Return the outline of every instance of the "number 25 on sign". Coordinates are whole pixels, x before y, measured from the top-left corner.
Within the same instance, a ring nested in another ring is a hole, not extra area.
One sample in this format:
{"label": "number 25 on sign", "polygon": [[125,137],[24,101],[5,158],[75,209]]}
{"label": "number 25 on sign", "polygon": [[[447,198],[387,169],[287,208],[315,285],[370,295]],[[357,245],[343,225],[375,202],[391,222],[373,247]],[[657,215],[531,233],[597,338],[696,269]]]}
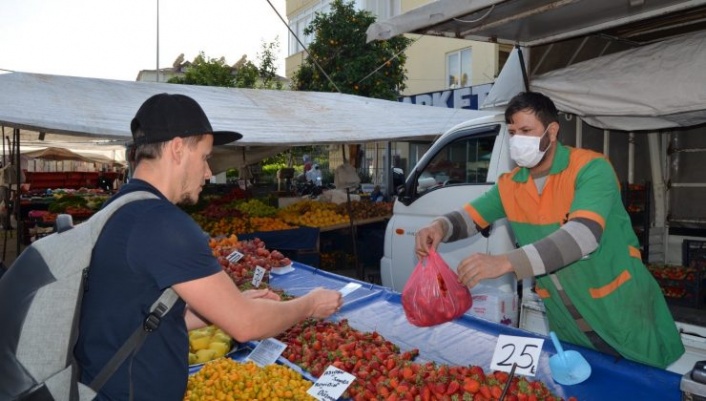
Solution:
{"label": "number 25 on sign", "polygon": [[534,338],[503,335],[499,335],[491,363],[491,369],[508,372],[512,369],[513,364],[516,364],[515,374],[521,374],[527,376],[534,376],[536,373],[537,365],[543,344],[544,340],[539,338]]}

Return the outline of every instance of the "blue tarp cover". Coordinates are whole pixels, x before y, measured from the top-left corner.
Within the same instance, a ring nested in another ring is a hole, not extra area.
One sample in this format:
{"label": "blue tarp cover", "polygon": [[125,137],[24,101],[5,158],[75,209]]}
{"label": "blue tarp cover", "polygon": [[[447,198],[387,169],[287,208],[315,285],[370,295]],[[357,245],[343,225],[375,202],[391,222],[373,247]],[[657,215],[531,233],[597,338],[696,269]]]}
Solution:
{"label": "blue tarp cover", "polygon": [[544,342],[536,376],[530,379],[541,380],[549,386],[554,393],[564,398],[574,396],[581,400],[642,400],[677,401],[681,399],[680,385],[681,375],[623,359],[617,360],[611,356],[588,349],[564,343],[565,350],[575,350],[580,352],[592,366],[592,376],[584,382],[573,386],[562,386],[552,381],[548,358],[557,353],[549,338],[535,333],[503,325],[466,315],[452,322],[426,328],[417,327],[408,323],[401,305],[400,294],[387,288],[355,280],[294,262],[294,272],[272,277],[269,284],[274,288],[280,288],[292,295],[302,295],[317,287],[339,289],[349,282],[359,282],[364,286],[345,297],[344,305],[338,313],[333,316],[333,320],[348,319],[352,327],[361,331],[376,331],[405,350],[416,348],[420,351],[419,360],[457,365],[478,365],[488,372],[498,336],[502,334],[516,336],[543,338]]}

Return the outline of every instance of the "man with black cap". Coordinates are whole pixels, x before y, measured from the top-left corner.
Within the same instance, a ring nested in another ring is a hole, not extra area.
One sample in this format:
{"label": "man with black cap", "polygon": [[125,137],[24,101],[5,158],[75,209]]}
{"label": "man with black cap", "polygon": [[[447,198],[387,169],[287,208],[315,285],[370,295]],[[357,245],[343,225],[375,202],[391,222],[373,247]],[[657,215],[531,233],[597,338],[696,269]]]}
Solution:
{"label": "man with black cap", "polygon": [[114,198],[135,191],[149,191],[158,198],[132,202],[119,209],[105,226],[94,249],[82,307],[79,335],[75,355],[82,370],[81,382],[90,383],[107,362],[145,318],[149,309],[165,288],[172,287],[181,298],[139,349],[124,362],[102,389],[97,400],[182,400],[186,387],[188,372],[188,330],[213,323],[241,342],[274,336],[308,317],[327,318],[341,306],[341,296],[337,291],[318,289],[291,301],[283,301],[267,290],[240,292],[212,255],[207,238],[197,224],[174,204],[196,202],[205,181],[212,176],[208,161],[213,145],[222,145],[242,138],[239,133],[215,131],[198,103],[187,96],[175,94],[158,94],[146,100],[137,112],[131,124],[134,146],[135,169],[132,180],[120,189]]}

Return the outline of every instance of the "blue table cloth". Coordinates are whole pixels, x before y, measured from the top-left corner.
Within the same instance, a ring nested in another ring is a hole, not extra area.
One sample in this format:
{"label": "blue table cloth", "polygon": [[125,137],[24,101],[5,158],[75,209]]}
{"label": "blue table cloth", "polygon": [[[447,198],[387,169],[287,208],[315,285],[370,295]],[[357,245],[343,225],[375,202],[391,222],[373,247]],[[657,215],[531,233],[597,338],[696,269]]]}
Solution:
{"label": "blue table cloth", "polygon": [[506,326],[467,315],[453,321],[432,327],[420,328],[408,323],[401,305],[400,294],[387,288],[345,277],[294,262],[294,271],[285,275],[271,276],[270,285],[275,288],[280,288],[292,295],[302,295],[317,287],[338,289],[350,282],[359,282],[362,287],[344,298],[344,305],[338,313],[333,316],[334,320],[348,319],[352,327],[361,331],[377,331],[404,350],[419,349],[419,360],[457,365],[478,365],[488,372],[498,336],[502,334],[516,336],[543,338],[544,343],[535,378],[542,381],[556,394],[564,398],[573,396],[583,401],[590,400],[644,400],[677,401],[681,399],[680,385],[681,376],[675,373],[622,359],[617,360],[609,355],[564,343],[565,350],[575,350],[581,353],[592,366],[592,376],[584,382],[571,386],[563,386],[553,382],[549,365],[549,357],[557,353],[549,337],[520,329]]}

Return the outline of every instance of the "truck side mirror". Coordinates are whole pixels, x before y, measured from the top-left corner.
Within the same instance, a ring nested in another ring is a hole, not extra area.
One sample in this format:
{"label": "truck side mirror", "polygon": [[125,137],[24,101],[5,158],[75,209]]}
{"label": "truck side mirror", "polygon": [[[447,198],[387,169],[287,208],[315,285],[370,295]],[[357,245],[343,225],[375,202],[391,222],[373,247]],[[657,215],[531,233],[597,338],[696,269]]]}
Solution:
{"label": "truck side mirror", "polygon": [[401,185],[396,188],[397,199],[406,206],[407,206],[411,203],[412,199],[411,198],[407,193],[407,191],[405,185]]}

